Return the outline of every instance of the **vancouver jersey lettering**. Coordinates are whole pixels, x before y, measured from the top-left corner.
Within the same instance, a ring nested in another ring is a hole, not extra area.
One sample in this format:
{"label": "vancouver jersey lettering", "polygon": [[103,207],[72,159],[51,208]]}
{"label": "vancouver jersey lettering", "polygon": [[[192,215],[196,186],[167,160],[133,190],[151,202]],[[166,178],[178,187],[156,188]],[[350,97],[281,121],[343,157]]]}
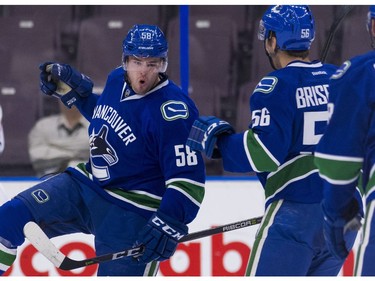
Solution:
{"label": "vancouver jersey lettering", "polygon": [[123,119],[116,110],[111,107],[107,105],[99,105],[95,107],[92,119],[98,118],[103,120],[107,122],[114,131],[124,143],[126,146],[130,143],[136,140],[136,136],[132,133],[132,129],[130,127]]}

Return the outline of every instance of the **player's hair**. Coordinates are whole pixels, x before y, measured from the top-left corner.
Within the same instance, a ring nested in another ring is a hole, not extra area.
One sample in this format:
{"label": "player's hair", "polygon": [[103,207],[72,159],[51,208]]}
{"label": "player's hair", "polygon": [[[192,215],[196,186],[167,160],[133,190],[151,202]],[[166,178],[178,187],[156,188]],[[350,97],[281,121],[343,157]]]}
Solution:
{"label": "player's hair", "polygon": [[[284,50],[288,55],[293,57],[305,59],[309,54],[310,53],[309,49],[305,50]],[[272,37],[275,37],[277,41],[276,35],[274,31],[270,31],[268,40],[269,39]],[[278,46],[277,47],[278,49]]]}

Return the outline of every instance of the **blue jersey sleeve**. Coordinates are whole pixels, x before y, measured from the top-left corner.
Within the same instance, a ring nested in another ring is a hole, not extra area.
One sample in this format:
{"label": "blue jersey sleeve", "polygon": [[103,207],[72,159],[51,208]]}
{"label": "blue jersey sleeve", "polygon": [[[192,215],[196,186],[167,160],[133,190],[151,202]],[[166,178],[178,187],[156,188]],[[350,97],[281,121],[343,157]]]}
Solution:
{"label": "blue jersey sleeve", "polygon": [[202,155],[191,150],[185,144],[193,122],[198,116],[198,112],[194,104],[189,99],[183,100],[170,100],[162,104],[159,110],[160,121],[157,135],[159,139],[159,158],[160,166],[164,175],[166,184],[166,191],[164,195],[159,209],[164,213],[169,215],[186,224],[190,223],[196,216],[204,197],[205,170]]}
{"label": "blue jersey sleeve", "polygon": [[223,137],[219,144],[220,149],[223,153],[223,162],[225,170],[236,172],[246,172],[250,171],[261,172],[268,172],[275,171],[280,164],[286,158],[291,140],[293,123],[293,109],[290,108],[295,104],[289,99],[290,95],[285,94],[288,90],[288,86],[283,84],[280,80],[275,77],[264,77],[255,89],[250,101],[252,116],[252,123],[251,128],[243,133]]}
{"label": "blue jersey sleeve", "polygon": [[374,51],[371,58],[367,55],[363,57],[359,57],[344,63],[340,69],[332,76],[330,86],[330,98],[329,108],[332,115],[325,133],[318,145],[315,155],[315,161],[319,169],[320,174],[325,181],[325,200],[329,203],[325,204],[330,207],[332,211],[342,212],[345,207],[354,195],[360,178],[365,186],[369,180],[373,167],[375,150],[374,146],[375,142],[375,120],[373,116],[373,109],[375,105],[375,88]]}
{"label": "blue jersey sleeve", "polygon": [[91,121],[95,106],[96,106],[99,95],[92,93],[92,94],[85,98],[79,99],[75,102],[75,105],[83,116],[89,121]]}
{"label": "blue jersey sleeve", "polygon": [[[91,121],[95,108],[101,95],[93,93],[87,97],[78,99],[74,103],[84,117],[89,121]],[[110,85],[112,84],[114,80],[119,80],[118,76],[124,77],[124,73],[123,69],[119,67],[115,69],[108,75],[105,87],[103,91],[103,92],[107,92],[106,89]],[[124,79],[123,77],[122,80]]]}

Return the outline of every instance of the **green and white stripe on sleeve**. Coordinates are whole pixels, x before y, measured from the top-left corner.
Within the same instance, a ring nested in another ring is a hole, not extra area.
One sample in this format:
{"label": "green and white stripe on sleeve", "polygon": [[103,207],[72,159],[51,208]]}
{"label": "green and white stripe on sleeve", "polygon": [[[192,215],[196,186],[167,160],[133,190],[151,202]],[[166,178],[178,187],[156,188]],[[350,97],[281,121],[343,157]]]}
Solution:
{"label": "green and white stripe on sleeve", "polygon": [[336,185],[346,185],[351,183],[357,180],[360,175],[360,171],[362,167],[363,158],[359,157],[341,156],[316,152],[315,155],[315,163],[319,169],[319,173],[322,178],[326,180],[330,183]]}
{"label": "green and white stripe on sleeve", "polygon": [[181,193],[197,206],[200,207],[201,204],[203,200],[205,192],[205,184],[186,178],[173,178],[166,181],[166,184],[167,188],[175,189]]}
{"label": "green and white stripe on sleeve", "polygon": [[251,130],[247,130],[244,134],[243,139],[246,155],[249,162],[253,171],[258,172],[265,172],[276,171],[280,163],[272,154],[262,142],[256,133]]}
{"label": "green and white stripe on sleeve", "polygon": [[286,188],[291,184],[295,182],[303,180],[313,174],[318,172],[318,170],[314,163],[314,157],[308,154],[306,155],[299,155],[291,159],[284,163],[274,172],[269,173],[265,187],[265,193],[266,201],[269,201]]}

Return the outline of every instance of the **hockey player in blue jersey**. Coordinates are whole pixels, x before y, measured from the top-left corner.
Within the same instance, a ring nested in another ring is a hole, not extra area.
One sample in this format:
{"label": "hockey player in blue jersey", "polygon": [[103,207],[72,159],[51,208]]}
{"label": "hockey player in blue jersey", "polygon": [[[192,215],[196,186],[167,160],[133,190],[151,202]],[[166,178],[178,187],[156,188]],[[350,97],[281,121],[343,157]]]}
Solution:
{"label": "hockey player in blue jersey", "polygon": [[[362,223],[362,215],[355,198],[357,188],[363,189],[365,194],[366,215],[361,242],[355,262],[355,275],[375,276],[375,219],[374,215],[375,199],[375,119],[374,115],[375,109],[375,51],[373,50],[365,54],[357,56],[345,62],[331,78],[330,85],[329,108],[332,115],[325,133],[318,145],[316,150],[315,159],[319,172],[325,183],[324,194],[322,205],[325,215],[324,227],[326,240],[330,250],[339,260],[344,260],[350,249],[345,245],[344,236],[348,229],[360,228]],[[370,6],[367,25],[371,40],[371,47],[375,49],[375,6]]]}
{"label": "hockey player in blue jersey", "polygon": [[[271,276],[337,275],[343,263],[335,259],[329,252],[323,236],[323,214],[320,207],[323,185],[314,162],[313,152],[327,124],[328,117],[327,106],[329,91],[329,76],[334,73],[337,67],[308,59],[309,50],[315,34],[314,19],[308,6],[270,6],[261,19],[258,36],[264,43],[265,52],[275,70],[262,78],[252,93],[250,100],[250,108],[252,115],[252,121],[247,131],[235,134],[231,124],[212,116],[208,117],[202,116],[194,122],[187,144],[194,150],[203,151],[209,158],[221,155],[224,169],[231,172],[246,172],[255,171],[264,188],[265,194],[265,213],[253,245],[247,269],[246,275]],[[356,232],[347,235],[348,248],[354,243]]]}
{"label": "hockey player in blue jersey", "polygon": [[146,247],[142,256],[135,258],[123,258],[100,264],[98,270],[100,276],[148,276],[157,274],[159,262],[170,258],[176,250],[178,240],[188,233],[188,225],[196,216],[204,197],[205,173],[203,160],[200,154],[190,150],[185,143],[194,120],[198,117],[198,112],[192,100],[166,76],[168,44],[163,33],[156,25],[134,25],[123,41],[122,65],[111,72],[101,95],[92,93],[93,84],[90,79],[68,65],[48,62],[41,65],[41,89],[45,94],[59,97],[67,107],[76,106],[90,122],[89,132],[90,160],[67,170],[21,193],[0,207],[0,270],[3,274],[16,258],[16,248],[24,242],[23,226],[29,221],[35,221],[49,237],[53,237],[75,232],[92,233],[95,237],[95,248],[97,255],[117,252],[142,244]]}

